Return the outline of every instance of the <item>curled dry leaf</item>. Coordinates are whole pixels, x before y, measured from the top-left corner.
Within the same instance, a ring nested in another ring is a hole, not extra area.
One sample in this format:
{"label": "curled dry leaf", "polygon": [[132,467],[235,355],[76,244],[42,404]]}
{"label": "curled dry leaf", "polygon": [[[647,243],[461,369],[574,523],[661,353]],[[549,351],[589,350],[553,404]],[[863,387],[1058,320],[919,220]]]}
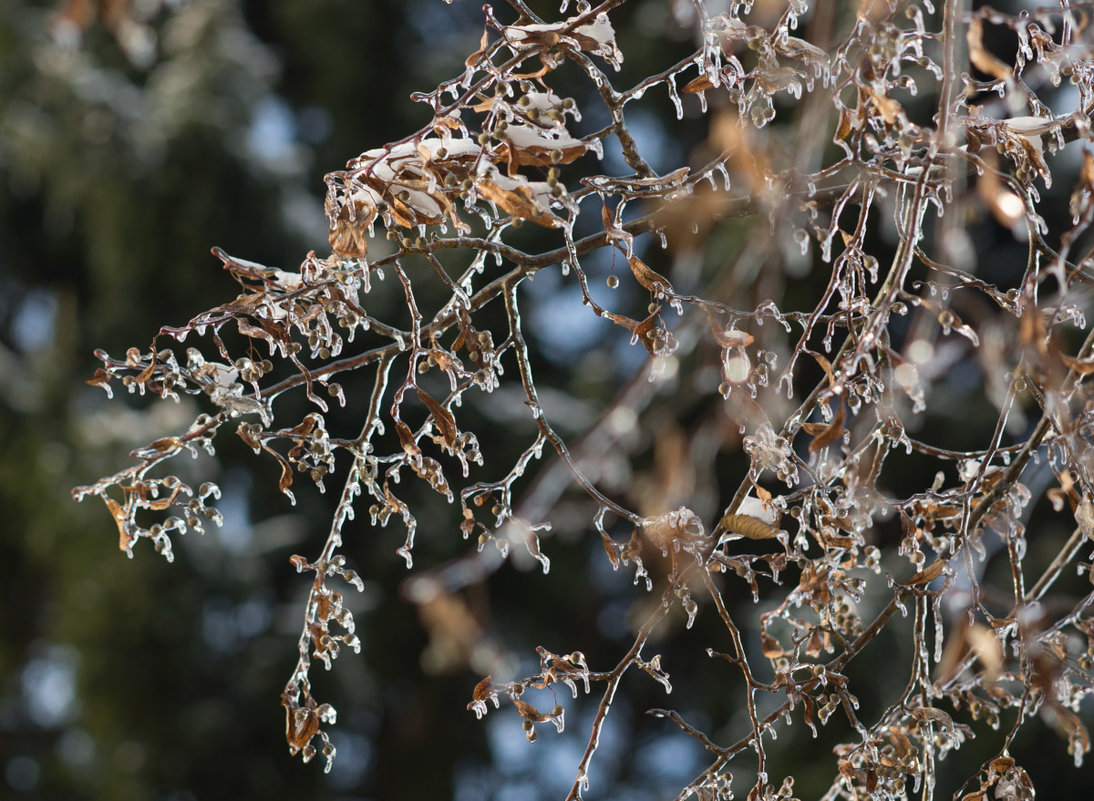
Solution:
{"label": "curled dry leaf", "polygon": [[723,517],[720,524],[726,531],[754,540],[772,539],[777,536],[778,530],[772,525],[756,517],[745,514],[730,514]]}
{"label": "curled dry leaf", "polygon": [[837,406],[836,415],[829,425],[821,425],[819,429],[814,429],[815,424],[804,424],[803,429],[815,435],[809,446],[810,453],[816,452],[842,439],[845,433],[844,424],[846,417],[846,405],[841,398]]}
{"label": "curled dry leaf", "polygon": [[531,221],[539,225],[550,228],[558,228],[563,224],[550,210],[551,189],[546,183],[534,184],[522,178],[512,178],[496,175],[491,179],[484,178],[477,181],[476,188],[483,197],[514,217]]}
{"label": "curled dry leaf", "polygon": [[426,392],[416,387],[416,394],[422,402],[429,410],[439,430],[444,443],[450,448],[455,445],[458,434],[458,429],[454,417],[451,412]]}
{"label": "curled dry leaf", "polygon": [[305,694],[305,700],[303,706],[299,705],[287,692],[282,694],[282,704],[286,712],[286,727],[285,734],[291,755],[294,755],[304,749],[319,731],[320,721],[317,712],[317,703],[311,695]]}
{"label": "curled dry leaf", "polygon": [[519,699],[512,699],[515,706],[520,717],[525,720],[535,722],[544,722],[548,720],[550,716],[549,714],[540,712],[536,707],[529,703],[523,701]]}
{"label": "curled dry leaf", "polygon": [[639,341],[645,346],[651,357],[656,355],[656,344],[651,336],[651,332],[657,327],[657,319],[660,313],[659,309],[649,314],[643,321],[638,321],[625,315],[604,312],[604,315],[613,322],[631,331],[633,335],[633,339]]}
{"label": "curled dry leaf", "polygon": [[650,268],[638,257],[631,255],[628,259],[629,265],[637,281],[656,297],[666,294],[671,294],[673,290],[671,283],[663,276]]}
{"label": "curled dry leaf", "polygon": [[472,698],[476,701],[485,701],[490,699],[495,693],[491,675],[488,675],[478,682],[474,688],[472,694]]}

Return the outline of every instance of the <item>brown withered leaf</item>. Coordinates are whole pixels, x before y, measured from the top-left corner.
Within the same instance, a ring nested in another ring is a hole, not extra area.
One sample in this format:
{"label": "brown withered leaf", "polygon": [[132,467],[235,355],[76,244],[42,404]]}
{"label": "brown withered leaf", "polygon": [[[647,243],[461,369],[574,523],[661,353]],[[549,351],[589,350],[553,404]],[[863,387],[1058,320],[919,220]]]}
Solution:
{"label": "brown withered leaf", "polygon": [[866,791],[872,796],[877,787],[878,781],[877,771],[872,767],[867,769],[866,774]]}
{"label": "brown withered leaf", "polygon": [[746,514],[726,514],[718,524],[727,531],[744,537],[748,539],[757,540],[774,539],[779,531],[771,524],[755,516]]}
{"label": "brown withered leaf", "polygon": [[477,64],[480,57],[487,52],[489,43],[488,34],[488,28],[484,28],[480,42],[479,49],[467,57],[465,62],[466,66],[471,67],[475,66]]}
{"label": "brown withered leaf", "polygon": [[904,109],[900,103],[891,97],[879,93],[868,87],[865,90],[874,105],[887,125],[896,125],[905,115]]}
{"label": "brown withered leaf", "polygon": [[[150,380],[154,374],[157,363],[154,354],[147,367],[146,367],[135,377],[135,381],[139,384],[143,384]],[[155,348],[153,345],[152,351],[153,355],[155,352]]]}
{"label": "brown withered leaf", "polygon": [[[333,224],[329,231],[328,237],[333,253],[341,258],[352,259],[362,259],[366,257],[367,251],[368,227],[376,215],[376,210],[370,206],[354,201],[354,212],[352,216],[347,207],[343,206],[333,216]],[[332,213],[328,202],[328,217]]]}
{"label": "brown withered leaf", "polygon": [[395,427],[403,449],[410,457],[415,458],[421,455],[421,451],[417,444],[412,431],[408,425],[401,420],[395,420]]}
{"label": "brown withered leaf", "polygon": [[802,694],[801,699],[803,706],[803,718],[805,722],[811,729],[815,729],[814,722],[813,724],[815,713],[815,702],[812,697],[807,694]]}
{"label": "brown withered leaf", "polygon": [[835,535],[820,531],[821,537],[826,548],[835,549],[850,549],[857,543],[854,537]]}
{"label": "brown withered leaf", "polygon": [[247,423],[241,423],[237,428],[236,434],[243,440],[245,444],[252,448],[253,450],[258,451],[261,446],[260,442],[253,432],[253,429]]}
{"label": "brown withered leaf", "polygon": [[319,418],[315,413],[310,413],[298,424],[291,429],[290,428],[288,433],[298,435],[297,443],[288,451],[288,456],[290,460],[296,460],[303,457],[307,449],[307,437],[311,434],[315,427]]}
{"label": "brown withered leaf", "polygon": [[1059,733],[1070,741],[1074,741],[1071,747],[1083,755],[1091,750],[1091,741],[1088,729],[1079,716],[1061,704],[1055,702],[1051,707],[1055,717],[1054,724]]}
{"label": "brown withered leaf", "polygon": [[637,281],[652,293],[663,292],[673,293],[673,289],[671,283],[661,275],[650,268],[638,257],[632,255],[627,259],[631,269]]}
{"label": "brown withered leaf", "polygon": [[388,210],[397,224],[405,228],[413,228],[421,224],[431,225],[443,222],[443,216],[428,214],[406,202],[397,195],[389,198]]}
{"label": "brown withered leaf", "polygon": [[325,644],[322,639],[329,634],[329,629],[326,624],[312,623],[308,623],[307,629],[312,639],[314,647],[314,653],[317,657],[331,649],[331,642],[329,638]]}
{"label": "brown withered leaf", "polygon": [[815,359],[824,372],[828,380],[830,388],[837,382],[830,361],[823,354],[810,350],[805,351]]}
{"label": "brown withered leaf", "polygon": [[841,400],[837,407],[837,412],[835,417],[831,423],[818,432],[809,446],[809,450],[812,454],[830,445],[843,437],[845,430],[843,424],[846,417],[846,413],[844,404]]}
{"label": "brown withered leaf", "polygon": [[1019,343],[1024,347],[1032,347],[1042,354],[1047,352],[1046,336],[1047,337],[1043,316],[1039,309],[1028,298],[1022,297],[1022,311],[1019,329]]}
{"label": "brown withered leaf", "polygon": [[837,764],[837,768],[840,774],[851,781],[855,781],[857,772],[852,762],[846,758],[839,758]]}
{"label": "brown withered leaf", "polygon": [[112,376],[106,369],[101,367],[97,368],[92,378],[86,380],[86,383],[92,386],[97,386],[109,383]]}
{"label": "brown withered leaf", "polygon": [[912,751],[912,744],[908,737],[900,730],[890,727],[888,737],[893,746],[898,757],[903,757]]}
{"label": "brown withered leaf", "polygon": [[830,646],[830,634],[814,627],[810,632],[805,645],[805,652],[807,656],[814,659],[820,657],[822,653],[828,650]]}
{"label": "brown withered leaf", "polygon": [[603,547],[612,565],[613,569],[618,570],[620,566],[621,561],[616,543],[606,534],[601,531],[602,543]]}
{"label": "brown withered leaf", "polygon": [[853,130],[850,110],[841,107],[837,129],[834,138],[835,141],[846,140]]}
{"label": "brown withered leaf", "polygon": [[454,447],[458,434],[458,429],[453,414],[431,396],[419,388],[415,387],[418,397],[429,410],[447,446]]}
{"label": "brown withered leaf", "polygon": [[906,586],[924,586],[940,576],[946,563],[945,559],[936,559],[930,565],[914,574],[906,583],[905,581]]}
{"label": "brown withered leaf", "polygon": [[1069,356],[1061,353],[1060,358],[1066,367],[1079,375],[1085,376],[1094,373],[1094,358],[1088,359],[1082,359]]}
{"label": "brown withered leaf", "polygon": [[953,729],[953,721],[951,716],[943,710],[934,707],[920,706],[911,710],[911,714],[917,721],[938,723],[947,729]]}
{"label": "brown withered leaf", "polygon": [[698,93],[715,88],[713,84],[705,73],[693,79],[682,87],[681,91],[685,93]]}
{"label": "brown withered leaf", "polygon": [[999,80],[1006,80],[1011,74],[1011,68],[988,51],[983,45],[983,23],[981,18],[973,17],[968,26],[966,33],[970,60],[977,69]]}
{"label": "brown withered leaf", "polygon": [[282,471],[278,486],[280,491],[291,498],[292,494],[289,489],[293,483],[293,475],[291,466],[287,459],[281,454],[264,443],[260,443],[263,450],[272,455],[279,463]]}
{"label": "brown withered leaf", "polygon": [[544,227],[556,228],[561,226],[562,222],[547,210],[538,205],[532,192],[527,186],[518,186],[512,190],[503,189],[496,183],[487,179],[481,179],[475,186],[482,197],[493,202],[507,213],[514,217],[529,220]]}
{"label": "brown withered leaf", "polygon": [[[470,509],[464,508],[462,519],[459,526],[462,534],[465,538],[469,538],[474,531],[475,521],[474,516]],[[475,501],[479,501],[477,497]]]}
{"label": "brown withered leaf", "polygon": [[236,322],[240,334],[251,339],[261,339],[274,342],[287,342],[288,338],[284,326],[274,321],[255,318],[256,325],[242,317],[237,317]]}
{"label": "brown withered leaf", "polygon": [[521,718],[535,722],[543,722],[549,719],[549,715],[545,713],[541,713],[535,706],[519,699],[514,699],[513,702]]}
{"label": "brown withered leaf", "polygon": [[136,449],[129,454],[135,458],[151,458],[157,454],[176,450],[181,447],[181,443],[178,437],[164,437],[156,440],[141,448]]}
{"label": "brown withered leaf", "polygon": [[645,346],[651,357],[655,355],[654,345],[649,336],[650,331],[655,327],[656,318],[659,313],[659,308],[642,321],[638,321],[625,315],[604,312],[606,316],[615,323],[633,332],[637,339]]}
{"label": "brown withered leaf", "polygon": [[318,705],[310,695],[305,696],[306,700],[303,707],[296,704],[287,692],[282,694],[282,705],[286,711],[286,738],[290,751],[290,755],[294,755],[308,745],[314,735],[318,732],[320,723],[316,710]]}
{"label": "brown withered leaf", "polygon": [[1002,669],[1004,662],[1003,646],[999,638],[987,627],[978,623],[970,625],[966,633],[968,642],[981,662],[990,672],[995,673]]}
{"label": "brown withered leaf", "polygon": [[1083,160],[1079,175],[1081,185],[1089,190],[1094,189],[1094,155],[1088,150],[1083,150]]}
{"label": "brown withered leaf", "polygon": [[279,489],[282,493],[287,493],[293,482],[292,469],[287,461],[281,461],[282,474],[281,474],[278,485]]}
{"label": "brown withered leaf", "polygon": [[766,631],[761,631],[761,642],[762,652],[765,657],[769,659],[777,658],[788,654],[775,637]]}
{"label": "brown withered leaf", "polygon": [[492,681],[492,675],[488,675],[475,685],[472,694],[472,698],[476,701],[485,701],[490,699],[494,693]]}
{"label": "brown withered leaf", "polygon": [[915,536],[918,530],[916,524],[903,508],[898,508],[898,514],[902,531],[903,537]]}
{"label": "brown withered leaf", "polygon": [[757,497],[761,502],[764,508],[767,509],[774,510],[773,499],[772,493],[763,487],[755,483],[753,487]]}
{"label": "brown withered leaf", "polygon": [[104,495],[103,499],[115,521],[119,531],[119,546],[120,550],[128,552],[131,548],[134,538],[128,532],[126,526],[128,516],[127,509],[117,502],[110,498]]}
{"label": "brown withered leaf", "polygon": [[611,242],[621,247],[625,253],[629,254],[633,252],[633,235],[615,223],[614,216],[605,203],[601,210],[601,215],[605,233]]}
{"label": "brown withered leaf", "polygon": [[182,488],[177,485],[168,497],[148,501],[144,505],[149,509],[155,511],[161,511],[170,507],[176,500]]}
{"label": "brown withered leaf", "polygon": [[549,167],[558,164],[569,164],[584,155],[588,148],[582,144],[571,144],[569,140],[558,140],[558,144],[553,144],[553,140],[545,138],[536,144],[520,144],[503,139],[499,147],[503,157],[498,161],[506,161],[508,165],[508,175],[517,178],[520,167],[525,166]]}

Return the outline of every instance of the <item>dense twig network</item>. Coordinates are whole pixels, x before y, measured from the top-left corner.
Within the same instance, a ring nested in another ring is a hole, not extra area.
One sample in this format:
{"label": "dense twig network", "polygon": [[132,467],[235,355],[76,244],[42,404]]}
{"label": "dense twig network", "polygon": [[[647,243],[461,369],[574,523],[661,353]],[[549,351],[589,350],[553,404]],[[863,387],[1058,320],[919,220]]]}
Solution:
{"label": "dense twig network", "polygon": [[[291,499],[296,474],[342,485],[326,542],[316,558],[293,557],[296,570],[313,576],[296,665],[283,694],[290,751],[334,757],[325,729],[335,711],[312,696],[309,669],[359,644],[339,583],[363,586],[340,552],[345,523],[364,510],[373,526],[402,525],[407,535],[399,553],[412,567],[418,518],[399,481],[414,475],[458,508],[480,580],[514,549],[524,549],[548,571],[552,489],[532,480],[551,451],[594,509],[588,525],[615,569],[633,571],[637,591],[659,598],[614,666],[590,666],[581,651],[563,654],[541,649],[535,675],[486,677],[472,692],[470,711],[511,704],[530,741],[548,721],[563,731],[563,706],[544,712],[521,698],[526,689],[559,686],[600,698],[569,798],[590,789],[601,731],[624,676],[638,671],[672,689],[649,639],[654,630],[716,615],[727,636],[705,651],[739,678],[750,731],[726,744],[670,708],[651,710],[703,745],[711,760],[677,798],[731,798],[732,767],[749,755],[750,799],[792,797],[792,766],[772,766],[765,746],[781,726],[821,727],[839,715],[854,735],[837,749],[828,798],[933,798],[938,760],[964,745],[973,719],[1001,728],[994,757],[968,771],[963,798],[1030,798],[1033,786],[1008,749],[1023,722],[1040,714],[1062,732],[1077,765],[1091,746],[1078,706],[1091,687],[1094,634],[1089,593],[1065,609],[1040,603],[1064,570],[1088,571],[1094,512],[1092,473],[1094,335],[1072,352],[1091,274],[1094,171],[1089,114],[1094,98],[1091,4],[1069,2],[1013,15],[952,0],[865,0],[859,4],[693,0],[673,7],[696,34],[694,52],[625,89],[615,84],[624,59],[612,20],[626,0],[562,5],[557,22],[541,19],[521,0],[510,0],[507,24],[487,5],[481,43],[461,75],[413,98],[433,110],[429,125],[399,141],[366,152],[326,178],[331,256],[308,255],[296,273],[272,269],[214,250],[243,289],[240,295],[118,359],[102,352],[95,384],[165,397],[204,394],[212,408],[185,431],[134,451],[135,465],[75,492],[107,503],[127,554],[145,537],[171,559],[172,537],[218,519],[214,484],[193,488],[164,469],[177,454],[209,450],[224,426],[281,465],[280,489]],[[621,327],[649,353],[639,377],[604,411],[600,427],[642,426],[643,391],[696,366],[692,353],[712,348],[720,355],[708,396],[733,425],[750,465],[720,514],[708,520],[688,506],[652,513],[604,487],[543,411],[522,306],[524,284],[545,269],[575,280],[588,311]],[[649,265],[665,247],[680,260],[720,226],[750,215],[761,219],[764,243],[738,244],[741,259],[762,257],[772,297],[747,308],[730,306],[723,285],[735,258],[692,295]],[[928,412],[951,364],[977,375],[984,404],[998,415],[990,438],[968,451],[914,439],[908,422]],[[847,668],[890,622],[910,614],[915,648],[906,684],[880,714],[863,718]],[[710,124],[704,159],[661,173],[628,123],[629,106],[659,92],[680,119],[686,106]],[[460,412],[466,398],[516,384],[538,432],[513,464],[491,464]],[[1052,470],[1048,500],[1075,531],[1044,569],[1029,566],[1024,523],[1032,464]],[[1007,284],[979,265],[965,224],[975,209],[986,210],[1026,253],[1024,274]],[[608,288],[633,280],[649,298],[645,316],[614,311],[589,285],[605,279],[591,253],[616,253],[630,275],[607,275]],[[937,464],[934,483],[912,487],[885,478],[887,458],[912,453]],[[1039,193],[1055,181],[1072,180],[1069,228],[1050,230]],[[330,402],[364,411],[356,438],[331,436],[326,417]],[[753,627],[724,597],[737,581],[767,602]],[[429,572],[413,581],[412,601],[429,605],[459,588]],[[369,304],[370,290],[380,280],[397,282],[406,304],[390,314]],[[828,276],[819,294],[804,300],[785,277],[811,268]],[[983,577],[995,543],[1001,543],[1012,586],[995,588]],[[372,394],[350,399],[336,378],[369,375]],[[283,397],[303,393],[314,411],[286,423]],[[626,169],[602,175],[604,148],[617,148]],[[1081,167],[1052,155],[1082,139]],[[582,130],[593,103],[602,104],[603,129]],[[902,531],[891,549],[877,533],[884,520]],[[483,311],[501,306],[508,326],[490,328]]]}

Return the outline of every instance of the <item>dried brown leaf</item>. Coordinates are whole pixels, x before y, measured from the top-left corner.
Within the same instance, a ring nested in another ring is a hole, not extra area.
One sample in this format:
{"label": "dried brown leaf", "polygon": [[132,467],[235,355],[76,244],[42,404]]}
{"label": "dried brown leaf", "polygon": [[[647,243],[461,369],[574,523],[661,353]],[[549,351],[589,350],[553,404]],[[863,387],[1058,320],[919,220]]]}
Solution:
{"label": "dried brown leaf", "polygon": [[521,718],[535,722],[543,722],[549,719],[548,713],[542,713],[533,705],[518,699],[512,699]]}
{"label": "dried brown leaf", "polygon": [[812,454],[822,449],[841,439],[845,433],[845,429],[843,425],[846,415],[844,404],[841,401],[838,406],[836,415],[832,422],[817,433],[815,437],[809,446],[809,450]]}
{"label": "dried brown leaf", "polygon": [[415,458],[421,455],[421,451],[409,426],[403,420],[395,420],[395,426],[402,448],[410,457]]}
{"label": "dried brown leaf", "polygon": [[919,586],[926,585],[940,576],[947,562],[942,559],[936,559],[932,564],[914,574],[905,584],[908,586]]}
{"label": "dried brown leaf", "polygon": [[1085,376],[1094,373],[1094,358],[1082,359],[1074,357],[1061,353],[1060,358],[1066,367],[1079,375]]}
{"label": "dried brown leaf", "polygon": [[492,681],[492,675],[488,675],[476,684],[473,690],[472,695],[473,700],[478,701],[484,701],[488,700],[493,696],[494,692]]}
{"label": "dried brown leaf", "polygon": [[131,548],[134,538],[128,533],[127,528],[128,515],[126,509],[120,504],[114,500],[104,495],[103,499],[107,507],[114,519],[119,530],[119,546],[120,550],[128,552]]}
{"label": "dried brown leaf", "polygon": [[632,255],[627,259],[631,269],[637,281],[652,293],[673,293],[672,284],[664,277],[650,268],[642,260]]}
{"label": "dried brown leaf", "polygon": [[415,387],[418,397],[429,410],[440,432],[445,444],[450,448],[454,446],[458,435],[458,429],[454,417],[451,412],[430,395],[419,388]]}
{"label": "dried brown leaf", "polygon": [[377,213],[375,208],[356,201],[352,201],[352,212],[349,206],[342,206],[335,211],[332,203],[328,198],[327,211],[332,223],[328,236],[332,252],[339,257],[350,259],[361,259],[366,257],[368,244],[368,230]]}
{"label": "dried brown leaf", "polygon": [[730,514],[723,517],[721,521],[721,527],[732,533],[738,534],[748,539],[756,540],[771,539],[776,537],[777,531],[772,525],[756,517],[745,514]]}
{"label": "dried brown leaf", "polygon": [[783,648],[775,637],[766,631],[761,631],[761,642],[762,652],[765,657],[769,659],[774,659],[786,655],[787,651]]}
{"label": "dried brown leaf", "polygon": [[563,223],[539,203],[528,185],[519,185],[511,190],[503,189],[496,183],[488,179],[481,179],[476,185],[479,193],[484,198],[493,202],[507,213],[514,217],[529,220],[544,227],[557,228]]}
{"label": "dried brown leaf", "polygon": [[287,693],[282,693],[282,705],[286,711],[286,739],[289,746],[290,754],[294,755],[308,745],[314,735],[318,733],[320,722],[316,712],[317,706],[315,701],[310,695],[306,695],[305,705],[301,707],[294,702]]}
{"label": "dried brown leaf", "polygon": [[709,90],[715,88],[713,84],[705,73],[693,79],[682,87],[681,91],[685,93],[697,93]]}
{"label": "dried brown leaf", "polygon": [[652,313],[641,322],[624,315],[605,312],[605,316],[617,324],[633,332],[636,338],[644,345],[651,356],[655,356],[655,345],[649,335],[656,324],[656,320],[659,310]]}
{"label": "dried brown leaf", "polygon": [[997,672],[1003,667],[1004,655],[1001,640],[987,627],[978,623],[974,623],[969,627],[966,635],[970,645],[983,665],[990,671]]}
{"label": "dried brown leaf", "polygon": [[969,49],[969,57],[971,62],[977,69],[999,80],[1006,80],[1011,74],[1011,68],[988,51],[983,45],[983,23],[980,17],[972,17],[966,32],[966,37]]}

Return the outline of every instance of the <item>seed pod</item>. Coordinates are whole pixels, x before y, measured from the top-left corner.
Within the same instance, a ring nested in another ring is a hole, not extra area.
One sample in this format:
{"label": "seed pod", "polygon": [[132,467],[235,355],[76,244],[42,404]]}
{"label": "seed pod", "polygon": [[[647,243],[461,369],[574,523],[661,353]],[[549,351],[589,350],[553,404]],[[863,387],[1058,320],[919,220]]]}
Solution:
{"label": "seed pod", "polygon": [[758,540],[775,538],[777,531],[775,527],[754,516],[743,514],[729,514],[722,518],[721,526],[729,532],[740,535],[749,539]]}

